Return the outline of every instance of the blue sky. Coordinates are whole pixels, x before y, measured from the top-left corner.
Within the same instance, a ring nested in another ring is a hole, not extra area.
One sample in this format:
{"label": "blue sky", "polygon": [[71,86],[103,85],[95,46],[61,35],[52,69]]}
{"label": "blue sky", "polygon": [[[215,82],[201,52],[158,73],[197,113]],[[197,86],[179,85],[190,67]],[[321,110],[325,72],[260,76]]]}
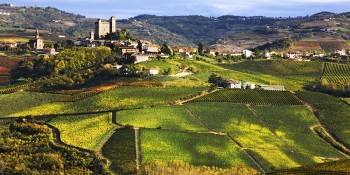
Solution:
{"label": "blue sky", "polygon": [[225,15],[259,16],[258,15],[274,17],[302,16],[309,15],[322,11],[338,12],[346,12],[350,11],[350,0],[239,0],[241,1],[233,0],[170,0],[166,1],[162,0],[100,0],[96,1],[90,0],[60,0],[56,1],[52,0],[3,0],[0,3],[8,3],[21,6],[23,5],[44,7],[51,6],[65,11],[83,15],[93,18],[108,18],[113,15],[120,19],[132,17],[141,14],[165,15],[169,16],[180,15],[194,15],[213,16],[215,17]]}

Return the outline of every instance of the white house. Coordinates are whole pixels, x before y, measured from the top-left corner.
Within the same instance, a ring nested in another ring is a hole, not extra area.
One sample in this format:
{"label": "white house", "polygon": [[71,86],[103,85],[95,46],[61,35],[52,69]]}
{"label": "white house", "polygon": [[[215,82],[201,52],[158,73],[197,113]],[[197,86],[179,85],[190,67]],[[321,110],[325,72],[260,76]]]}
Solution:
{"label": "white house", "polygon": [[253,54],[253,52],[247,49],[243,50],[243,55],[248,58],[252,56]]}
{"label": "white house", "polygon": [[346,54],[346,52],[343,48],[342,50],[338,50],[333,53],[335,54],[339,54],[341,56],[345,56]]}
{"label": "white house", "polygon": [[159,73],[158,69],[154,68],[147,68],[149,69],[145,69],[144,72],[148,75],[155,75],[159,74]]}
{"label": "white house", "polygon": [[288,52],[290,53],[285,53],[285,57],[286,57],[290,59],[299,58],[301,57],[301,54],[300,53],[292,52]]}
{"label": "white house", "polygon": [[264,57],[268,59],[271,59],[271,54],[269,52],[265,52]]}
{"label": "white house", "polygon": [[50,55],[52,55],[56,54],[56,50],[53,48],[46,48],[44,49],[45,53],[45,54]]}
{"label": "white house", "polygon": [[226,82],[229,84],[229,88],[234,89],[241,89],[242,86],[242,82],[237,80],[235,80],[231,79]]}
{"label": "white house", "polygon": [[142,62],[150,60],[149,59],[149,55],[145,55],[137,54],[135,55],[136,59],[136,62],[134,63],[139,63]]}
{"label": "white house", "polygon": [[254,84],[250,82],[246,82],[243,84],[243,88],[246,89],[255,89],[255,84]]}
{"label": "white house", "polygon": [[159,47],[157,45],[149,44],[150,45],[144,45],[143,47],[143,51],[144,49],[146,53],[159,53]]}
{"label": "white house", "polygon": [[263,85],[259,87],[261,88],[259,89],[265,90],[280,91],[284,91],[285,89],[285,87],[280,85]]}

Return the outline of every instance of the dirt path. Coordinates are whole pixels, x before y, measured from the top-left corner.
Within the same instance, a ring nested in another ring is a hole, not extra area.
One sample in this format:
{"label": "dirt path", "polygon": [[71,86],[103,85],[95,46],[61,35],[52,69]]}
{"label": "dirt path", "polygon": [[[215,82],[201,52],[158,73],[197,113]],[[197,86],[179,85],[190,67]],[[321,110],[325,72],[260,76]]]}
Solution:
{"label": "dirt path", "polygon": [[246,154],[258,167],[263,173],[267,173],[267,170],[265,170],[261,163],[251,154],[247,148],[243,147],[244,146],[235,139],[227,133],[220,132],[216,131],[208,126],[204,121],[200,119],[200,117],[193,113],[189,108],[185,106],[185,108],[198,122],[212,133],[215,134],[222,135],[226,136],[229,140],[236,144],[242,151],[246,153]]}
{"label": "dirt path", "polygon": [[[313,115],[317,121],[317,124],[313,126],[310,127],[310,129],[322,139],[332,146],[334,148],[344,155],[348,157],[349,157],[350,149],[346,146],[343,143],[333,136],[333,135],[326,126],[320,117],[320,116],[316,108],[315,108],[310,104],[304,101],[300,98],[293,92],[293,95],[299,99],[313,114]],[[331,138],[331,142],[330,142],[319,135],[315,130],[317,127],[321,128],[327,136],[330,140]],[[338,145],[342,148],[340,149],[338,148],[334,144]],[[345,151],[343,151],[344,149]]]}
{"label": "dirt path", "polygon": [[285,144],[295,153],[299,153],[297,149],[293,146],[291,145],[278,135],[276,134],[275,130],[273,130],[271,125],[269,124],[264,120],[263,119],[251,106],[250,104],[246,104],[246,106],[248,109],[249,110],[254,114],[254,116],[258,118],[265,126],[272,134]]}
{"label": "dirt path", "polygon": [[141,144],[140,133],[140,129],[138,128],[134,128],[135,132],[135,140],[136,156],[136,164],[137,174],[141,174],[141,161],[142,163],[141,156]]}

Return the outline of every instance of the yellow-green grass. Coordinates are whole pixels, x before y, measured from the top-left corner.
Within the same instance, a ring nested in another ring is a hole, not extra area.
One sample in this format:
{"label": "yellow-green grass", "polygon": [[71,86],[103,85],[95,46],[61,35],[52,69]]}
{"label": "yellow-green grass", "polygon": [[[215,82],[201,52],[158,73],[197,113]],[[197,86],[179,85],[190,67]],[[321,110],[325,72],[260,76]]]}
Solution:
{"label": "yellow-green grass", "polygon": [[91,150],[96,150],[100,145],[103,140],[109,135],[112,130],[117,127],[112,123],[112,118],[111,113],[105,113],[103,114],[80,115],[70,116],[60,116],[53,119],[49,123],[59,129],[62,141],[70,145],[71,145]]}
{"label": "yellow-green grass", "polygon": [[343,98],[342,100],[348,104],[350,107],[350,98]]}
{"label": "yellow-green grass", "polygon": [[102,148],[102,152],[103,156],[107,158],[110,162],[111,163],[109,169],[116,173],[121,174],[136,174],[136,164],[135,160],[136,160],[135,137],[135,133],[133,129],[129,129],[123,128],[122,129],[118,129],[103,146]]}
{"label": "yellow-green grass", "polygon": [[32,38],[29,37],[13,36],[14,37],[6,36],[0,36],[0,42],[12,42],[21,43],[25,43],[30,42],[28,41]]}
{"label": "yellow-green grass", "polygon": [[325,94],[314,92],[297,92],[297,95],[305,101],[313,106],[317,109],[320,118],[324,123],[330,131],[332,133],[343,142],[348,146],[350,145],[350,107],[339,98],[335,97]]}
{"label": "yellow-green grass", "polygon": [[30,108],[42,105],[56,100],[62,97],[62,95],[44,93],[30,92],[15,92],[17,93],[5,94],[1,94],[0,97],[0,115],[1,117],[12,116],[16,116],[14,114],[30,109]]}
{"label": "yellow-green grass", "polygon": [[256,168],[255,164],[248,157],[240,148],[227,138],[228,137],[213,134],[209,134],[163,130],[149,129],[140,129],[141,143],[142,162],[145,163],[156,161],[168,162],[173,161],[183,161],[192,165],[203,166],[212,166],[224,168],[235,167],[233,166],[244,165]]}
{"label": "yellow-green grass", "polygon": [[37,115],[58,114],[66,114],[86,112],[91,112],[106,111],[127,109],[138,108],[142,108],[154,106],[160,106],[167,105],[176,100],[190,96],[195,94],[202,90],[206,90],[207,87],[179,88],[174,87],[164,88],[150,88],[142,87],[126,86],[121,87],[117,88],[111,90],[80,101],[72,103],[56,103],[58,102],[43,105],[21,111],[17,111],[13,116]]}
{"label": "yellow-green grass", "polygon": [[297,167],[304,165],[309,165],[315,163],[315,159],[314,161],[310,156],[290,151],[291,150],[281,150],[271,149],[273,150],[265,149],[249,149],[250,152],[264,168],[266,171],[270,172],[273,170],[280,169],[284,169],[288,168]]}
{"label": "yellow-green grass", "polygon": [[149,128],[158,128],[172,130],[180,130],[203,131],[207,131],[207,129],[200,125],[200,123],[192,116],[190,114],[183,106],[163,106],[165,107],[150,108],[133,110],[129,110],[121,111],[117,113],[117,123],[124,125],[131,125],[136,127]]}
{"label": "yellow-green grass", "polygon": [[311,158],[317,162],[323,162],[324,159],[333,159],[344,158],[344,156],[322,139],[315,134],[310,128],[318,124],[316,119],[313,113],[304,106],[253,106],[254,109],[263,120],[269,124],[276,134],[289,144],[296,148],[296,151],[305,155]]}
{"label": "yellow-green grass", "polygon": [[268,174],[277,175],[286,175],[284,174],[293,175],[308,174],[327,175],[331,174],[338,175],[345,175],[350,174],[350,169],[349,167],[350,161],[349,159],[345,159],[343,160],[335,161],[317,164],[310,165],[289,169],[283,170],[279,170]]}

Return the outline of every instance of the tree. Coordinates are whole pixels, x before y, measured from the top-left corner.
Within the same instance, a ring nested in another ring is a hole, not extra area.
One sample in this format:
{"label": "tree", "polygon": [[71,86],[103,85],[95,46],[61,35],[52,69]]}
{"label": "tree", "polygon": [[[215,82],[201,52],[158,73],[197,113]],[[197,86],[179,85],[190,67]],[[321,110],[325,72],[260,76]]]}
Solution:
{"label": "tree", "polygon": [[227,88],[229,85],[226,80],[222,77],[215,74],[211,74],[210,78],[209,76],[208,82],[215,86],[217,86]]}
{"label": "tree", "polygon": [[165,42],[161,48],[161,51],[162,53],[170,55],[171,54],[171,50],[170,49],[166,43]]}
{"label": "tree", "polygon": [[140,40],[139,39],[137,47],[140,53],[141,51],[142,53],[142,44]]}
{"label": "tree", "polygon": [[202,55],[203,57],[204,45],[201,43],[199,43],[198,46],[198,51],[199,55]]}

